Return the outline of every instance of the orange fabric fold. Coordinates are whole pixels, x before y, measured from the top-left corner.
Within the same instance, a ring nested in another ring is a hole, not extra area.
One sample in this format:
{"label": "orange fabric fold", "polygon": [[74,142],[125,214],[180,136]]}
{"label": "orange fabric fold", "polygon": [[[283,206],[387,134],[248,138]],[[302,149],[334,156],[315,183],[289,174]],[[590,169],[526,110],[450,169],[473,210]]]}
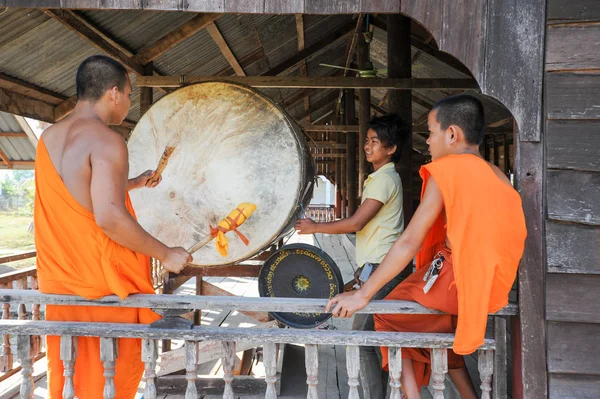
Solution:
{"label": "orange fabric fold", "polygon": [[[71,195],[51,161],[43,140],[39,140],[36,154],[35,173],[36,186],[34,216],[37,269],[40,291],[44,293],[76,295],[92,299],[114,294],[124,298],[131,294],[141,293],[150,294],[155,292],[151,282],[149,257],[130,250],[114,242],[97,226],[93,214],[81,206]],[[148,309],[105,307],[87,307],[46,305],[46,320],[65,321],[131,323],[150,323],[158,319],[158,315]],[[101,398],[104,384],[103,369],[99,354],[99,339],[79,337],[78,342],[78,353],[75,365],[74,383],[76,396],[80,399]],[[143,364],[141,360],[141,343],[139,339],[119,339],[115,383],[117,398],[134,398],[143,372]],[[48,390],[49,398],[61,399],[64,382],[59,337],[47,337],[48,379]],[[136,216],[128,194],[125,204],[131,215]]]}
{"label": "orange fabric fold", "polygon": [[488,313],[496,312],[508,304],[508,296],[516,276],[518,266],[524,250],[524,244],[527,233],[521,199],[516,190],[500,179],[489,164],[475,155],[464,154],[445,156],[422,167],[420,173],[423,180],[423,194],[430,178],[434,179],[443,196],[446,224],[444,229],[444,216],[440,216],[428,233],[416,260],[418,268],[428,266],[436,248],[447,236],[452,247],[453,265],[458,297],[458,322],[453,350],[459,354],[470,354],[483,344]]}

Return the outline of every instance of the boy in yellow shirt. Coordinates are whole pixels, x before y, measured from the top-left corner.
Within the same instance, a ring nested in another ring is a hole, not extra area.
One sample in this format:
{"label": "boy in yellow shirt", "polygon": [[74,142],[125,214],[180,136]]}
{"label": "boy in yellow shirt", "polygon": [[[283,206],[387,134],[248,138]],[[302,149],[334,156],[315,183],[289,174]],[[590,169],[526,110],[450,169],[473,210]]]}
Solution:
{"label": "boy in yellow shirt", "polygon": [[[316,223],[309,219],[299,219],[294,227],[302,234],[311,234],[315,233],[336,234],[356,233],[356,255],[357,265],[362,268],[365,264],[370,263],[374,271],[403,231],[404,227],[402,186],[400,177],[395,168],[403,148],[411,133],[409,125],[396,114],[387,114],[381,117],[374,118],[369,122],[367,136],[364,146],[367,161],[373,165],[374,172],[370,174],[364,183],[361,204],[353,216],[341,220],[325,223]],[[371,347],[361,347],[360,377],[365,399],[381,399],[385,397],[385,388],[387,384],[387,376],[381,370],[378,349]],[[374,331],[373,315],[356,314],[353,324],[353,330]],[[397,276],[379,290],[374,299],[383,299],[401,282]]]}

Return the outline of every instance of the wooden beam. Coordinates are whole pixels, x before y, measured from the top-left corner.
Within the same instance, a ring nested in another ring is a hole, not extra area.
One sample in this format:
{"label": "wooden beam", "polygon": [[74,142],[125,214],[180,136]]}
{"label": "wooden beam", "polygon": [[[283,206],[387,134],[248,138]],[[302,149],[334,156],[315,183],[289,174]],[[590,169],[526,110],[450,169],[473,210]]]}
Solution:
{"label": "wooden beam", "polygon": [[314,44],[297,53],[296,55],[281,63],[263,74],[261,76],[276,76],[284,72],[329,46],[334,44],[340,39],[344,37],[351,32],[352,32],[355,27],[354,21],[352,21],[339,28],[335,31],[327,35]]}
{"label": "wooden beam", "polygon": [[[312,154],[314,158],[322,159],[331,158],[345,158],[346,154],[344,153],[328,153],[324,154]],[[320,147],[326,149],[331,149],[328,147]]]}
{"label": "wooden beam", "polygon": [[228,45],[222,35],[218,28],[214,22],[211,22],[206,25],[206,29],[209,34],[212,38],[218,47],[220,51],[225,58],[238,76],[246,76],[246,74]]}
{"label": "wooden beam", "polygon": [[359,131],[359,125],[309,125],[302,127],[304,131],[309,132],[346,132],[350,131],[357,132]]}
{"label": "wooden beam", "polygon": [[0,147],[0,157],[2,161],[6,166],[8,169],[12,169],[13,167],[12,163],[8,157],[2,150]]}
{"label": "wooden beam", "polygon": [[[153,89],[145,87],[140,89],[140,118],[146,113],[151,106],[153,102]],[[148,64],[144,65],[144,69],[147,75],[152,75],[153,69],[153,63],[151,60]]]}
{"label": "wooden beam", "polygon": [[15,119],[19,125],[34,147],[35,148],[37,149],[38,139],[28,122],[26,121],[24,117],[16,115],[13,115]]}
{"label": "wooden beam", "polygon": [[21,94],[6,90],[0,88],[0,110],[9,113],[17,115],[24,116],[47,122],[54,123],[54,109],[53,105],[47,103]]}
{"label": "wooden beam", "polygon": [[[371,118],[371,93],[369,89],[358,90],[359,104],[359,127],[358,142],[360,148],[365,142],[367,137],[368,123]],[[358,33],[357,61],[358,67],[360,70],[372,69],[372,65],[369,59],[369,45],[366,40],[362,31]],[[367,179],[369,173],[367,164],[365,151],[361,151],[359,147],[358,156],[359,160],[358,165],[358,197],[362,199],[364,181]]]}
{"label": "wooden beam", "polygon": [[[304,51],[305,47],[304,22],[302,14],[295,14],[298,46],[298,52]],[[305,58],[300,64],[300,68],[301,76],[308,76],[307,69],[307,63]],[[310,100],[309,96],[305,96],[303,100],[304,100],[304,108],[307,112],[310,108]],[[310,121],[310,115],[306,118],[309,123]]]}
{"label": "wooden beam", "polygon": [[14,137],[27,138],[27,135],[24,133],[26,132],[0,132],[0,137]]}
{"label": "wooden beam", "polygon": [[67,10],[48,9],[43,12],[58,21],[97,48],[118,61],[122,63],[125,68],[136,75],[143,75],[144,71],[142,65],[135,61],[131,58],[132,54],[116,44],[116,42],[107,35],[96,28],[83,18],[73,11]]}
{"label": "wooden beam", "polygon": [[175,30],[167,34],[148,47],[141,50],[133,59],[137,64],[144,65],[154,60],[178,44],[194,35],[221,16],[221,14],[209,13],[207,14],[200,14],[183,24]]}
{"label": "wooden beam", "polygon": [[350,89],[357,89],[374,88],[404,90],[451,90],[458,89],[462,90],[477,89],[477,83],[472,79],[459,79],[437,78],[420,79],[400,78],[372,78],[350,77],[310,77],[288,76],[267,76],[223,77],[215,78],[215,76],[139,76],[136,81],[137,87],[178,87],[191,84],[218,80],[244,84],[249,86],[261,88],[292,88],[335,89],[339,88]]}
{"label": "wooden beam", "polygon": [[325,96],[314,103],[308,111],[304,111],[301,115],[295,118],[297,120],[302,120],[309,116],[313,113],[318,111],[327,106],[332,104],[337,98],[337,92],[331,92]]}
{"label": "wooden beam", "polygon": [[67,98],[67,97],[16,78],[0,73],[0,89],[4,89],[30,97],[36,99],[55,105],[59,104]]}
{"label": "wooden beam", "polygon": [[[346,217],[352,216],[355,212],[357,208],[357,167],[356,162],[357,140],[355,132],[348,132],[346,135],[346,177],[345,175],[346,180],[348,208],[346,213]],[[344,115],[346,124],[354,123],[356,118],[355,111],[354,89],[348,89],[344,91],[344,106],[345,110]]]}
{"label": "wooden beam", "polygon": [[506,124],[511,123],[512,123],[513,119],[512,117],[508,117],[489,124],[488,123],[487,127],[493,127],[491,128],[499,127]]}

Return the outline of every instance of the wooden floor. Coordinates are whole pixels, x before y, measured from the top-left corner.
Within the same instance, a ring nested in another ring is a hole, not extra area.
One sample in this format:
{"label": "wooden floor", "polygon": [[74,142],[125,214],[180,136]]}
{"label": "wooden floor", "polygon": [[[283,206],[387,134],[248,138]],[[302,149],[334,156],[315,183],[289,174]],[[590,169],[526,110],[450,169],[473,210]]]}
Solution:
{"label": "wooden floor", "polygon": [[[319,398],[330,399],[344,398],[348,396],[347,374],[345,360],[345,346],[319,346]],[[337,235],[319,235],[313,236],[303,236],[293,235],[287,243],[301,242],[311,244],[321,248],[332,257],[340,269],[345,282],[353,278],[355,263],[354,246],[351,239],[345,236]],[[304,359],[304,349],[302,345],[286,345],[281,382],[282,386],[280,398],[288,399],[305,398],[307,393]],[[209,311],[202,311],[202,325],[230,327],[234,326],[245,327],[251,327],[258,324],[256,320],[237,312]],[[237,278],[233,277],[221,278],[204,278],[212,284],[235,295],[250,296],[258,296],[257,278]],[[199,366],[199,374],[210,374],[218,376],[219,372],[220,360],[215,360]],[[350,329],[353,320],[343,319],[332,319],[326,324],[326,328]],[[47,398],[46,380],[44,376],[36,382],[35,398]],[[195,295],[195,279],[191,279],[179,289],[176,293],[180,295]],[[35,364],[40,370],[38,375],[43,375],[44,359]],[[177,395],[164,395],[160,399],[173,399],[184,397]],[[424,399],[432,397],[425,388],[422,393]],[[136,398],[143,398],[143,384]],[[183,342],[173,342],[173,350],[180,346]],[[244,398],[253,398],[264,397],[264,395],[244,396]],[[204,398],[216,398],[221,396],[204,395]],[[1,396],[7,398],[19,396],[16,391],[14,396]]]}

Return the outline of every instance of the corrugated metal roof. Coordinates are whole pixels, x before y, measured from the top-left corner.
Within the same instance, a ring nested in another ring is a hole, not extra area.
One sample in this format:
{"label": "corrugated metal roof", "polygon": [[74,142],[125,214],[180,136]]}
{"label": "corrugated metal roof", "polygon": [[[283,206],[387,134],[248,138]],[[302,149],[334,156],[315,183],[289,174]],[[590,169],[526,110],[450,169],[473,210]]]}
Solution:
{"label": "corrugated metal roof", "polygon": [[0,29],[0,51],[2,51],[2,46],[12,41],[31,30],[37,26],[50,18],[45,14],[39,10],[34,9],[14,8],[9,8],[2,11]]}
{"label": "corrugated metal roof", "polygon": [[[35,161],[35,148],[13,115],[0,111],[0,150],[7,155],[9,161]],[[21,132],[20,136],[1,136],[4,132],[13,133]],[[33,165],[25,166],[20,165],[16,168],[33,168]],[[0,161],[0,168],[6,169],[6,165]]]}

